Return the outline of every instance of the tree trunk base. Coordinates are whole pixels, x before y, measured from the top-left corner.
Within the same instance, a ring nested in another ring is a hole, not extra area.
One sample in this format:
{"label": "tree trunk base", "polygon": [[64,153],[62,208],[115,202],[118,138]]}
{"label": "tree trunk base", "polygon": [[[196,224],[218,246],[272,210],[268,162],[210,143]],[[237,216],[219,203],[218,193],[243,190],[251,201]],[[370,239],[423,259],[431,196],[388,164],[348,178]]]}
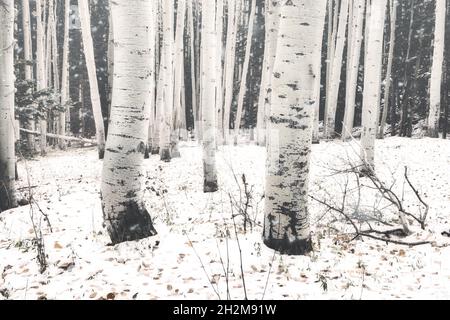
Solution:
{"label": "tree trunk base", "polygon": [[294,241],[290,241],[287,239],[278,240],[280,239],[265,239],[264,244],[269,248],[279,252],[284,255],[305,255],[313,251],[312,243],[311,238],[306,239],[299,239]]}
{"label": "tree trunk base", "polygon": [[160,160],[166,162],[170,162],[172,158],[171,154],[170,149],[161,149],[160,156]]}
{"label": "tree trunk base", "polygon": [[217,181],[210,182],[205,180],[204,183],[204,193],[213,193],[218,191],[218,185]]}
{"label": "tree trunk base", "polygon": [[160,152],[160,148],[158,147],[152,147],[151,152],[152,155],[158,155]]}
{"label": "tree trunk base", "polygon": [[150,158],[151,150],[152,149],[148,144],[146,148],[145,147],[144,159],[148,159]]}
{"label": "tree trunk base", "polygon": [[107,228],[109,234],[113,245],[128,241],[135,241],[157,235],[157,232],[154,227],[150,215],[143,205],[138,205],[135,201],[131,201],[125,204],[125,210],[117,215],[117,219],[110,219]]}
{"label": "tree trunk base", "polygon": [[426,136],[430,138],[439,138],[439,130],[435,129],[427,129],[427,131]]}

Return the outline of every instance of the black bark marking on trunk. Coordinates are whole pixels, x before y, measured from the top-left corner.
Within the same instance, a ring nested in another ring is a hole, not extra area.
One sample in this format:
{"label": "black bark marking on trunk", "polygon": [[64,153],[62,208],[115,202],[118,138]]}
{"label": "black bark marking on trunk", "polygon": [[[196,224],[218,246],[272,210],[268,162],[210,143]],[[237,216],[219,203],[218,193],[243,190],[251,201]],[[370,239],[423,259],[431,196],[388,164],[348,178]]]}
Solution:
{"label": "black bark marking on trunk", "polygon": [[287,238],[281,239],[274,239],[270,237],[264,240],[264,244],[268,247],[285,255],[305,255],[309,253],[313,250],[312,242],[310,238],[306,239],[297,239],[293,241],[289,241]]}
{"label": "black bark marking on trunk", "polygon": [[123,204],[124,210],[118,213],[118,218],[112,219],[106,216],[105,210],[104,206],[103,209],[105,220],[109,222],[107,229],[113,245],[128,241],[135,241],[157,235],[157,232],[154,227],[150,215],[143,205],[139,205],[135,200],[131,200]]}
{"label": "black bark marking on trunk", "polygon": [[217,192],[219,188],[218,187],[218,183],[215,181],[211,182],[204,179],[204,193],[212,193]]}
{"label": "black bark marking on trunk", "polygon": [[172,158],[170,151],[170,149],[166,148],[162,149],[161,148],[160,156],[160,160],[166,162],[170,162]]}
{"label": "black bark marking on trunk", "polygon": [[160,152],[160,148],[156,146],[154,147],[152,147],[151,152],[152,155],[158,155]]}

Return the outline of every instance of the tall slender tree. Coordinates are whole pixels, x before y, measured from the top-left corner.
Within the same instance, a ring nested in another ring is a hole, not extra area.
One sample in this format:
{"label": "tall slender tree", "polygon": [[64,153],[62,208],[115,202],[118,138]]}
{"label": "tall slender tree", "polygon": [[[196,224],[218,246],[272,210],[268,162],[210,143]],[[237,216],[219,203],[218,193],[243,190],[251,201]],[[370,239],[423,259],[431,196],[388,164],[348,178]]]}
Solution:
{"label": "tall slender tree", "polygon": [[102,175],[102,185],[101,189],[103,213],[106,226],[113,244],[145,238],[156,234],[152,221],[143,201],[143,184],[144,168],[143,163],[149,123],[150,90],[155,90],[150,87],[153,70],[151,66],[151,58],[150,25],[152,14],[151,6],[147,0],[117,0],[111,2],[111,6],[114,28],[114,83],[112,100],[111,119]]}
{"label": "tall slender tree", "polygon": [[14,0],[3,0],[0,3],[0,97],[0,212],[17,206],[15,183],[15,150],[14,145],[15,141],[14,132],[14,125],[15,121],[14,110],[14,99],[15,95],[14,78]]}
{"label": "tall slender tree", "polygon": [[238,141],[238,137],[241,124],[243,108],[244,101],[245,95],[247,92],[247,87],[248,73],[251,55],[252,44],[254,25],[256,14],[256,0],[252,0],[249,22],[248,23],[248,30],[246,42],[246,47],[244,60],[241,79],[237,105],[237,109],[235,122],[234,129],[234,144],[236,145]]}
{"label": "tall slender tree", "polygon": [[370,9],[370,16],[368,24],[369,32],[365,63],[364,90],[362,117],[362,124],[363,128],[361,142],[361,157],[367,166],[364,171],[369,174],[375,169],[375,143],[378,125],[378,111],[380,107],[381,86],[382,66],[383,39],[384,35],[384,27],[386,12],[387,0],[377,0],[372,2]]}
{"label": "tall slender tree", "polygon": [[268,121],[268,142],[266,180],[264,243],[269,247],[286,254],[300,255],[311,251],[312,247],[307,206],[308,198],[309,165],[312,135],[312,119],[314,115],[313,107],[315,103],[314,80],[318,63],[320,65],[322,41],[321,25],[324,21],[326,10],[326,0],[293,0],[280,2],[280,17],[281,17],[273,76],[273,87],[272,104]]}
{"label": "tall slender tree", "polygon": [[85,58],[89,82],[93,115],[94,116],[96,131],[96,137],[98,145],[99,158],[103,160],[105,149],[105,133],[103,115],[102,113],[100,96],[97,79],[97,75],[94,52],[94,47],[91,32],[91,27],[89,5],[88,0],[78,0],[79,9],[81,26],[83,43],[83,50]]}
{"label": "tall slender tree", "polygon": [[[64,0],[64,32],[63,55],[62,64],[61,87],[61,105],[65,106],[69,99],[69,78],[69,45],[70,41],[69,36],[70,6],[70,0]],[[66,131],[66,121],[67,113],[70,113],[70,110],[66,110],[60,113],[59,117],[58,126],[58,135],[65,135]],[[66,144],[64,140],[60,138],[59,142],[59,146],[62,150],[66,148]]]}
{"label": "tall slender tree", "polygon": [[341,73],[342,69],[343,53],[345,45],[347,25],[349,9],[349,0],[341,0],[339,15],[339,19],[336,42],[331,66],[330,79],[331,82],[329,90],[327,93],[327,116],[324,123],[324,133],[327,138],[331,138],[335,136],[336,130],[335,122],[338,99],[338,95],[340,86]]}
{"label": "tall slender tree", "polygon": [[202,46],[201,50],[203,67],[202,66],[201,91],[202,117],[203,145],[203,158],[204,180],[204,192],[214,192],[218,190],[215,153],[216,145],[216,91],[217,74],[215,66],[217,53],[216,44],[217,39],[215,23],[215,3],[212,1],[204,1],[202,4],[202,13],[203,17],[202,28]]}
{"label": "tall slender tree", "polygon": [[351,138],[351,133],[353,128],[356,103],[356,94],[361,53],[363,25],[364,21],[365,4],[366,0],[353,0],[352,17],[352,22],[349,26],[350,34],[347,52],[348,60],[346,80],[347,80],[346,93],[346,101],[343,125],[342,136],[344,140]]}
{"label": "tall slender tree", "polygon": [[432,67],[430,83],[430,104],[427,127],[427,135],[434,138],[439,138],[439,123],[441,107],[441,90],[444,59],[446,14],[446,0],[436,0],[435,11],[435,21],[433,62]]}

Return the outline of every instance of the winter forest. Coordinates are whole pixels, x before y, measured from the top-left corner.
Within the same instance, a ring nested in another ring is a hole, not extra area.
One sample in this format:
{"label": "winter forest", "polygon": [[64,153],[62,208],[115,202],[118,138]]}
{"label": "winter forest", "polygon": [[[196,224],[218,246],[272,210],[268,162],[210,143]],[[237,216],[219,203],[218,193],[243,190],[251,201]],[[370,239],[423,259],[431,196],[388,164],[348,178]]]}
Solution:
{"label": "winter forest", "polygon": [[450,122],[450,0],[5,0],[0,0],[0,300],[92,299],[97,300],[179,300],[450,299]]}

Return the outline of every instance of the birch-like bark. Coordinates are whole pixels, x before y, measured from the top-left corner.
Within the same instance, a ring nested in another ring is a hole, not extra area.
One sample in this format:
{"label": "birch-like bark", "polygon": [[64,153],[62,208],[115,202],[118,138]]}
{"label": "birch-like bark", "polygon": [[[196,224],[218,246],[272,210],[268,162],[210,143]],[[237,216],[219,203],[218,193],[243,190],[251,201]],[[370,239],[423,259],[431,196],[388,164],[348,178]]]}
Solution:
{"label": "birch-like bark", "polygon": [[320,62],[321,57],[322,39],[321,26],[324,22],[326,7],[326,0],[294,0],[280,3],[280,14],[281,18],[274,70],[272,104],[268,126],[268,147],[267,156],[265,210],[264,241],[267,246],[284,254],[297,255],[304,254],[312,250],[308,213],[307,209],[308,197],[309,167],[311,149],[313,108],[315,101],[314,84],[315,72]]}
{"label": "birch-like bark", "polygon": [[435,22],[435,27],[434,36],[435,34],[434,45],[433,59],[430,83],[430,104],[427,127],[427,133],[428,137],[439,138],[439,122],[441,107],[441,90],[444,59],[446,14],[446,0],[436,0],[436,7],[435,11],[436,15]]}
{"label": "birch-like bark", "polygon": [[17,206],[15,183],[15,165],[16,161],[14,143],[15,143],[14,130],[14,98],[15,94],[14,79],[14,0],[4,0],[0,5],[0,79],[0,212]]}
{"label": "birch-like bark", "polygon": [[215,98],[217,77],[215,65],[216,61],[217,49],[216,45],[217,37],[215,23],[215,3],[212,1],[204,1],[202,4],[202,45],[201,50],[203,67],[202,68],[201,100],[202,108],[202,132],[203,138],[202,142],[203,150],[204,188],[204,192],[216,192],[218,188],[215,153],[216,149],[216,105],[216,96]]}
{"label": "birch-like bark", "polygon": [[387,0],[377,0],[372,2],[370,10],[370,16],[368,25],[369,33],[367,48],[364,82],[364,90],[362,116],[362,122],[361,157],[366,167],[364,170],[369,174],[374,171],[375,165],[375,145],[378,123],[377,115],[380,105],[381,87],[382,65],[384,26],[386,11]]}
{"label": "birch-like bark", "polygon": [[[33,67],[30,63],[33,61],[32,42],[31,36],[30,7],[29,0],[22,0],[22,21],[24,49],[24,59],[28,62],[25,66],[25,70],[24,74],[27,81],[32,81],[33,77]],[[29,151],[34,152],[36,151],[35,136],[27,133],[27,147]],[[35,118],[36,117],[32,116],[28,118],[26,123],[24,124],[27,129],[34,131],[36,123],[35,122]]]}
{"label": "birch-like bark", "polygon": [[107,56],[108,62],[108,120],[110,117],[111,111],[112,93],[113,89],[114,69],[114,36],[113,29],[114,29],[111,10],[109,10],[108,19],[109,23],[108,42]]}
{"label": "birch-like bark", "polygon": [[363,30],[365,6],[366,0],[353,0],[352,17],[352,25],[348,27],[351,31],[351,40],[348,45],[348,53],[349,57],[348,61],[346,78],[347,82],[346,91],[346,103],[343,124],[342,137],[344,141],[346,141],[351,138],[354,122],[356,103],[356,97],[358,77],[360,62]]}
{"label": "birch-like bark", "polygon": [[252,1],[249,21],[248,25],[248,29],[245,55],[240,84],[240,88],[238,98],[237,110],[234,128],[234,144],[237,145],[238,141],[239,132],[241,125],[242,116],[243,110],[244,99],[247,92],[247,79],[250,60],[252,44],[254,25],[256,14],[256,0],[250,0]]}
{"label": "birch-like bark", "polygon": [[385,130],[387,118],[390,107],[390,96],[392,84],[392,69],[394,57],[394,53],[396,37],[396,25],[397,7],[398,5],[397,0],[389,0],[390,4],[390,39],[387,70],[386,73],[384,101],[384,106],[378,136],[379,139],[384,139],[385,135]]}
{"label": "birch-like bark", "polygon": [[265,44],[264,63],[262,77],[262,84],[259,97],[257,121],[258,126],[257,129],[257,141],[258,145],[265,145],[266,141],[266,135],[267,119],[270,106],[272,75],[276,51],[279,22],[279,1],[277,0],[266,2],[266,35]]}
{"label": "birch-like bark", "polygon": [[[70,0],[64,0],[64,31],[63,54],[62,68],[61,83],[61,105],[65,106],[69,99],[69,30],[70,8]],[[59,116],[58,127],[58,135],[65,135],[66,131],[66,113],[71,111],[67,109],[65,112],[61,112]],[[64,150],[66,147],[66,141],[60,138],[59,143],[59,147]]]}
{"label": "birch-like bark", "polygon": [[[150,78],[150,91],[149,122],[147,143],[146,150],[145,158],[149,158],[153,148],[154,138],[155,133],[156,107],[155,109],[156,104],[155,97],[156,99],[155,80],[156,72],[153,72]],[[152,1],[150,4],[151,16],[149,17],[150,21],[149,38],[150,36],[150,46],[151,50],[150,55],[150,63],[152,70],[156,70],[156,36],[158,35],[157,28],[157,21],[156,17],[157,11],[157,2],[156,4]]]}
{"label": "birch-like bark", "polygon": [[[320,144],[319,129],[320,108],[321,88],[321,71],[322,69],[321,60],[316,62],[314,74],[315,75],[314,82],[314,102],[315,100],[314,107],[314,114],[312,128],[312,144]],[[323,23],[318,31],[322,33],[322,44],[325,37],[324,29],[325,31],[325,17]]]}
{"label": "birch-like bark", "polygon": [[226,144],[229,142],[229,136],[231,108],[233,101],[234,79],[236,56],[236,44],[238,24],[237,10],[238,6],[235,0],[228,0],[228,13],[227,30],[225,66],[224,86],[225,93],[224,106],[223,110],[224,114],[223,119],[223,137]]}
{"label": "birch-like bark", "polygon": [[163,81],[164,88],[163,97],[163,109],[161,112],[161,117],[162,121],[160,129],[160,157],[162,161],[170,162],[172,157],[171,152],[171,137],[173,116],[174,86],[174,5],[173,0],[163,0],[163,40],[162,55],[164,55],[164,63],[163,68],[164,72]]}
{"label": "birch-like bark", "polygon": [[193,10],[194,10],[192,2],[194,0],[187,0],[188,21],[189,39],[189,45],[190,53],[189,51],[190,59],[191,92],[192,98],[192,106],[194,121],[194,130],[197,130],[198,113],[197,92],[198,92],[197,87],[198,87],[197,82],[196,72],[195,43],[195,34],[194,27]]}
{"label": "birch-like bark", "polygon": [[265,107],[265,100],[267,83],[270,76],[267,71],[268,71],[269,57],[269,36],[270,26],[269,17],[269,13],[271,9],[271,1],[265,1],[265,37],[264,52],[262,72],[260,90],[258,102],[257,117],[257,123],[256,132],[257,136],[256,139],[257,145],[261,146],[265,145]]}
{"label": "birch-like bark", "polygon": [[182,103],[181,105],[182,90],[184,63],[184,33],[185,27],[186,5],[186,0],[178,0],[176,30],[175,45],[174,78],[174,111],[173,125],[171,135],[171,154],[172,158],[176,158],[181,157],[179,149],[180,130],[184,130],[186,128],[182,128]]}
{"label": "birch-like bark", "polygon": [[223,0],[217,0],[216,9],[216,14],[215,25],[217,38],[216,42],[217,46],[216,63],[216,76],[217,80],[216,85],[216,109],[217,118],[216,120],[217,128],[216,132],[217,136],[216,138],[217,144],[222,144],[223,130],[223,102],[224,98],[223,93],[223,33],[223,23],[224,5]]}
{"label": "birch-like bark", "polygon": [[[45,64],[44,57],[44,51],[45,47],[44,42],[44,30],[42,16],[42,5],[41,0],[36,0],[35,4],[36,8],[36,83],[37,91],[44,90],[47,86],[47,81]],[[46,135],[47,131],[47,114],[40,115],[39,124],[41,134],[40,137],[40,151],[41,155],[46,155],[47,139]]]}
{"label": "birch-like bark", "polygon": [[89,82],[92,106],[96,130],[96,138],[98,142],[99,159],[103,159],[105,150],[105,134],[103,118],[101,107],[101,103],[98,85],[93,43],[91,32],[91,26],[88,0],[78,0],[80,18],[83,44],[83,50],[85,58]]}
{"label": "birch-like bark", "polygon": [[335,54],[336,41],[337,35],[339,16],[339,6],[340,0],[328,0],[328,38],[326,70],[326,88],[325,103],[323,127],[324,131],[324,137],[328,137],[326,132],[327,128],[326,124],[328,117],[329,110],[328,112],[329,101],[332,95],[331,95],[333,83],[332,82],[332,69],[334,65],[333,61]]}
{"label": "birch-like bark", "polygon": [[339,20],[335,47],[332,61],[330,79],[331,83],[329,92],[327,94],[327,117],[325,118],[324,129],[325,138],[332,138],[335,136],[336,130],[335,122],[340,82],[342,68],[343,54],[346,38],[346,33],[349,8],[349,0],[342,0],[339,13]]}
{"label": "birch-like bark", "polygon": [[110,2],[113,17],[115,50],[114,59],[114,84],[112,102],[111,119],[102,175],[102,186],[101,190],[103,211],[105,224],[113,244],[145,238],[156,234],[152,221],[143,201],[144,178],[144,157],[149,121],[150,90],[155,90],[150,87],[152,74],[151,61],[150,25],[151,7],[148,0],[118,0]]}

